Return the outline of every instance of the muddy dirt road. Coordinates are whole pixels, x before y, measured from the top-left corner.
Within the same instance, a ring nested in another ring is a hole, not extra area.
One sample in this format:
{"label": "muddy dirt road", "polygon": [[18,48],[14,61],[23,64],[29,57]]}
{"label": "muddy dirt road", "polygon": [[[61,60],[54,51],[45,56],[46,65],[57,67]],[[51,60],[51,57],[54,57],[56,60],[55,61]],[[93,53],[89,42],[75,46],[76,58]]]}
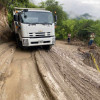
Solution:
{"label": "muddy dirt road", "polygon": [[79,46],[67,45],[65,42],[57,41],[55,46],[49,51],[46,51],[42,49],[30,50],[24,50],[24,51],[17,48],[16,48],[14,43],[4,43],[0,45],[0,100],[100,100],[100,73],[96,70],[84,64],[83,61],[84,57],[81,56],[77,50]]}

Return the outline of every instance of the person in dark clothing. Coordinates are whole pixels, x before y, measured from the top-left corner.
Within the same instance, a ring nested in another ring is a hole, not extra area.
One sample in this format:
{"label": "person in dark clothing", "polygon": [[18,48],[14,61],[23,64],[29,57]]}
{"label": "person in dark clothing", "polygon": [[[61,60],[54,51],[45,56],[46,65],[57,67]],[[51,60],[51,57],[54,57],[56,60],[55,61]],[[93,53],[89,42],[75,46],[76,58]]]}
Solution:
{"label": "person in dark clothing", "polygon": [[93,43],[95,36],[95,34],[93,32],[90,36],[89,44],[87,45],[91,46]]}
{"label": "person in dark clothing", "polygon": [[71,33],[68,33],[68,43],[70,43],[71,35]]}

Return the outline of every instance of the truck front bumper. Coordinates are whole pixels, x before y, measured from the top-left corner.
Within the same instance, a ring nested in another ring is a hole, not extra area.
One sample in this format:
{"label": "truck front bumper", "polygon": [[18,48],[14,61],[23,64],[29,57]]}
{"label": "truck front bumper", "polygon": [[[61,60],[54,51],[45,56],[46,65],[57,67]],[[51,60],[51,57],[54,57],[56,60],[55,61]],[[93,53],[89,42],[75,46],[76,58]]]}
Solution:
{"label": "truck front bumper", "polygon": [[29,47],[32,46],[36,46],[49,45],[54,45],[55,43],[55,37],[47,37],[49,38],[45,37],[47,38],[22,38],[22,45],[25,46]]}

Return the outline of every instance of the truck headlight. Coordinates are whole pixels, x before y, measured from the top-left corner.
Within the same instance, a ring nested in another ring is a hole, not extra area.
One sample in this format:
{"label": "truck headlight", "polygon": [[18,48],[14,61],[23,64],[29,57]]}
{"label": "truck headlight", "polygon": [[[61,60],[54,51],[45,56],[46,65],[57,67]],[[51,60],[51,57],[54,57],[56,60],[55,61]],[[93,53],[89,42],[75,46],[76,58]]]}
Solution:
{"label": "truck headlight", "polygon": [[23,46],[28,46],[29,42],[28,44],[28,39],[23,39]]}
{"label": "truck headlight", "polygon": [[52,38],[52,44],[55,44],[55,38]]}

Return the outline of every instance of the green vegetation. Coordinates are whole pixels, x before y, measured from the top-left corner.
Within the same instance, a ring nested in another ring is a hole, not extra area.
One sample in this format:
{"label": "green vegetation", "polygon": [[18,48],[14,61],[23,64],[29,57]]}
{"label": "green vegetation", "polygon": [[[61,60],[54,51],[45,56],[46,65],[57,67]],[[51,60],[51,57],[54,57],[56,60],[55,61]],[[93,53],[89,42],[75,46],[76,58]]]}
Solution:
{"label": "green vegetation", "polygon": [[98,44],[100,47],[100,21],[98,20],[95,21],[90,19],[92,16],[86,13],[80,16],[75,18],[76,19],[72,19],[68,18],[68,14],[63,11],[61,3],[60,5],[59,2],[54,0],[47,0],[46,2],[42,2],[40,3],[40,7],[44,7],[48,10],[52,11],[54,15],[55,10],[58,18],[58,19],[56,27],[56,38],[59,39],[67,39],[68,32],[69,33],[73,34],[72,35],[72,38],[77,38],[81,40],[85,41],[89,40],[89,37],[92,32],[94,32],[96,35],[95,41],[97,45]]}
{"label": "green vegetation", "polygon": [[[88,40],[91,32],[94,32],[96,35],[95,41],[100,47],[100,20],[96,20],[96,21],[90,19],[92,16],[88,14],[87,13],[75,18],[76,19],[72,19],[68,18],[68,14],[67,13],[63,11],[62,4],[59,4],[59,2],[54,0],[46,0],[46,2],[41,2],[39,6],[37,6],[34,4],[29,2],[29,0],[0,0],[0,3],[4,4],[4,5],[8,10],[8,20],[11,27],[11,24],[13,19],[12,12],[14,7],[24,7],[35,8],[37,7],[44,8],[51,11],[52,13],[53,11],[53,15],[57,15],[58,21],[57,19],[56,32],[56,38],[59,39],[67,39],[67,34],[70,33],[72,34],[72,38],[77,38],[81,40],[86,41]],[[56,14],[55,12],[56,10]]]}
{"label": "green vegetation", "polygon": [[[68,18],[68,17],[67,13],[63,11],[62,5],[60,5],[58,1],[52,0],[48,0],[45,2],[41,2],[40,5],[41,8],[45,7],[45,8],[53,13],[54,14],[52,15],[57,15],[58,21],[57,20],[57,25],[61,25],[60,26],[62,25],[62,21],[69,19]],[[56,10],[56,14],[55,13]]]}
{"label": "green vegetation", "polygon": [[64,21],[62,21],[62,25],[61,26],[57,26],[56,31],[56,35],[58,39],[67,39],[67,34],[70,33],[72,34],[72,38],[74,38],[74,37],[79,39],[85,41],[89,40],[90,35],[93,31],[94,32],[96,36],[95,39],[96,45],[97,43],[100,47],[100,21],[99,20],[95,21],[91,20],[83,19],[78,20],[74,19],[68,19]]}
{"label": "green vegetation", "polygon": [[28,1],[30,0],[0,0],[0,3],[7,8],[8,12],[8,20],[10,27],[11,27],[13,19],[13,11],[14,7],[18,7],[31,8],[36,8],[38,7],[34,4],[30,2]]}

